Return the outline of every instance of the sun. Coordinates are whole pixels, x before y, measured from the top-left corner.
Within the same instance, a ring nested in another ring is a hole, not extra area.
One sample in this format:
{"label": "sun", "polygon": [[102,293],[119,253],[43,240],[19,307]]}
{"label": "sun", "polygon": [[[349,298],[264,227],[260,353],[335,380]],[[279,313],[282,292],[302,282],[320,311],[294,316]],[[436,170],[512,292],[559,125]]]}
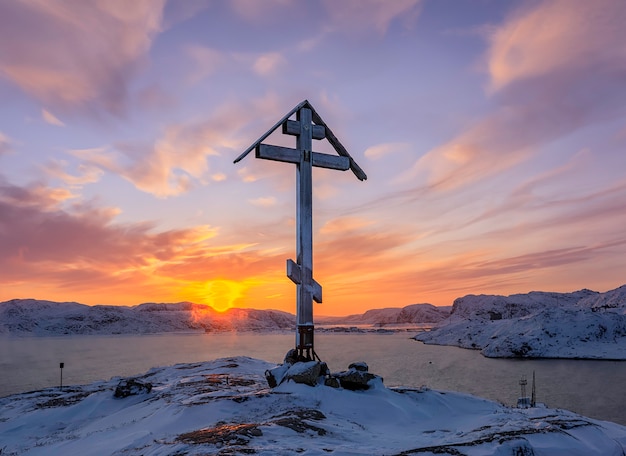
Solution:
{"label": "sun", "polygon": [[189,296],[193,302],[200,302],[208,305],[219,312],[223,312],[235,306],[235,302],[239,299],[243,297],[246,287],[245,283],[224,279],[213,280],[191,284],[184,292],[185,296]]}

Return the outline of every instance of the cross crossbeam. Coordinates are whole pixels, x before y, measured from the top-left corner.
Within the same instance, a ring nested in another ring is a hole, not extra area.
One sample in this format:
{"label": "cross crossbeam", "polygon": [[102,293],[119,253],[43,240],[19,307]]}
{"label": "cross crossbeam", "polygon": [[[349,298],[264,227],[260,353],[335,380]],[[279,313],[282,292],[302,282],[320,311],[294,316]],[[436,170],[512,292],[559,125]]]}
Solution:
{"label": "cross crossbeam", "polygon": [[[297,171],[296,192],[297,196],[296,211],[296,249],[297,261],[287,260],[287,277],[297,285],[296,320],[296,349],[300,358],[309,360],[315,357],[314,344],[313,301],[322,303],[322,287],[313,277],[312,195],[312,168],[317,167],[345,171],[349,169],[361,180],[368,178],[306,99],[292,110],[235,160],[235,164],[254,149],[256,158],[271,160],[295,164]],[[280,126],[284,134],[296,136],[296,149],[260,143]],[[318,140],[327,139],[339,155],[335,155],[313,152],[312,139]],[[295,113],[296,120],[289,119]]]}

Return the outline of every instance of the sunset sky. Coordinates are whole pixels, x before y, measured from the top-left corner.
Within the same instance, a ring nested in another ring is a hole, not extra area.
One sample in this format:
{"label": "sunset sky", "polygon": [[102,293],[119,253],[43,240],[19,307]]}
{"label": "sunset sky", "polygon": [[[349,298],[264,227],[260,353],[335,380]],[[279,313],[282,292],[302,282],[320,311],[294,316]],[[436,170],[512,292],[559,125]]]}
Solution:
{"label": "sunset sky", "polygon": [[[285,275],[285,260],[295,257],[295,165],[248,158],[235,165],[232,161],[295,105],[307,98],[369,177],[362,182],[349,172],[314,169],[314,277],[324,288],[324,304],[315,304],[316,315],[341,315],[424,302],[446,306],[465,294],[513,294],[535,290],[567,292],[585,288],[604,292],[626,283],[626,4],[623,0],[502,1],[498,0],[231,0],[93,0],[26,0],[0,2],[0,300],[30,298],[98,304],[193,301],[224,309],[230,307],[273,308],[295,313],[295,286]],[[265,143],[295,146],[294,138],[275,134]],[[326,141],[315,141],[315,151],[332,152]]]}

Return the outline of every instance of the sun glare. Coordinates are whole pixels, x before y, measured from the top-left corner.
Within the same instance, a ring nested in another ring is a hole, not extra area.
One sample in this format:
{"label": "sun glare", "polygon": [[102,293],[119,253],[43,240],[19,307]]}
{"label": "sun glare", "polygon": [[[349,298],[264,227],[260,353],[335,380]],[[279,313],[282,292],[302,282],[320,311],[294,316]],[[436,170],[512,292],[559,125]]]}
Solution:
{"label": "sun glare", "polygon": [[235,302],[243,296],[247,286],[241,282],[223,279],[217,279],[205,282],[195,283],[191,285],[184,291],[184,295],[190,300],[196,302],[206,304],[210,306],[217,311],[223,312],[235,306]]}

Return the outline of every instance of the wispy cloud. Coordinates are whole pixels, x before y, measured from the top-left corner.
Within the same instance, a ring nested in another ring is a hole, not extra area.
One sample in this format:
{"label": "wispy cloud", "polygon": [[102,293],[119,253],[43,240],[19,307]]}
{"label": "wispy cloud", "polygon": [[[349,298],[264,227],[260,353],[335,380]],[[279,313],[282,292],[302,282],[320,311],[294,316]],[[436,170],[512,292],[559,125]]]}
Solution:
{"label": "wispy cloud", "polygon": [[58,118],[50,112],[47,110],[42,108],[42,117],[45,122],[51,125],[60,126],[62,127],[66,125]]}
{"label": "wispy cloud", "polygon": [[250,204],[261,207],[271,207],[276,205],[277,201],[275,197],[261,197],[257,198],[248,200]]}
{"label": "wispy cloud", "polygon": [[331,220],[326,223],[321,227],[320,232],[322,234],[341,234],[345,235],[367,226],[371,225],[376,222],[360,217],[342,217]]}
{"label": "wispy cloud", "polygon": [[626,51],[615,43],[626,41],[626,32],[622,25],[626,19],[626,6],[620,0],[603,0],[597,3],[578,1],[574,2],[555,0],[525,6],[514,14],[490,36],[487,57],[487,68],[490,79],[490,91],[496,106],[494,112],[443,145],[433,149],[419,159],[406,177],[426,176],[430,185],[444,189],[455,188],[475,182],[519,164],[538,153],[537,145],[566,135],[577,129],[626,115],[626,93],[622,89],[625,70],[623,64]]}
{"label": "wispy cloud", "polygon": [[12,143],[9,137],[0,131],[0,155],[7,154],[12,151]]}
{"label": "wispy cloud", "polygon": [[136,0],[130,5],[125,2],[66,2],[62,0],[36,1],[23,2],[1,2],[0,10],[0,75],[17,85],[26,93],[58,112],[67,112],[91,110],[102,111],[117,115],[124,113],[128,99],[127,89],[129,82],[138,70],[141,60],[145,58],[154,37],[159,32],[164,0]]}
{"label": "wispy cloud", "polygon": [[119,175],[133,183],[140,190],[162,197],[174,196],[188,191],[198,185],[205,185],[211,181],[211,176],[217,176],[216,182],[221,180],[222,172],[211,168],[209,163],[210,157],[218,157],[224,149],[228,151],[242,147],[241,139],[236,135],[254,114],[238,105],[225,105],[218,109],[206,120],[168,126],[161,137],[151,144],[139,143],[122,143],[107,147],[88,150],[76,150],[71,153],[89,166],[94,166]]}
{"label": "wispy cloud", "polygon": [[194,64],[194,68],[189,76],[189,80],[192,84],[196,84],[211,75],[214,74],[224,61],[225,57],[220,51],[202,46],[196,45],[188,45],[185,49],[186,54],[191,58]]}
{"label": "wispy cloud", "polygon": [[65,170],[69,167],[68,161],[58,160],[51,160],[42,167],[45,173],[50,177],[56,178],[68,185],[73,186],[82,186],[89,183],[94,183],[100,180],[101,176],[103,175],[103,171],[99,167],[83,164],[79,164],[76,169],[77,173],[75,174],[71,174]]}
{"label": "wispy cloud", "polygon": [[331,0],[324,0],[324,5],[327,13],[335,25],[340,29],[350,31],[368,32],[372,29],[381,35],[385,33],[393,20],[402,20],[406,26],[412,25],[419,15],[422,1],[418,0],[396,0],[392,2],[384,0],[343,0],[339,2]]}
{"label": "wispy cloud", "polygon": [[275,52],[264,54],[257,57],[255,61],[253,66],[253,70],[260,76],[270,76],[276,74],[280,69],[284,68],[287,63],[286,59],[281,53]]}
{"label": "wispy cloud", "polygon": [[394,142],[390,143],[383,143],[368,147],[364,152],[365,157],[372,160],[377,160],[383,157],[398,151],[405,151],[410,148],[411,145],[409,143],[399,142]]}

